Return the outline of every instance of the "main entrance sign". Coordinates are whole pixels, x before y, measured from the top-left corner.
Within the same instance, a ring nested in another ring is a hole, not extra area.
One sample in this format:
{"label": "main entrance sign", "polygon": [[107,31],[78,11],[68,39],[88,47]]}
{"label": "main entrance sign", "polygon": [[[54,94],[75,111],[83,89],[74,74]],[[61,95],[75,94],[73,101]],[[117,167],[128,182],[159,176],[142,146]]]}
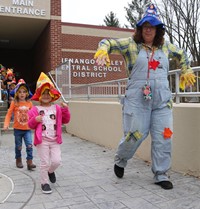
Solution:
{"label": "main entrance sign", "polygon": [[6,0],[0,2],[0,14],[5,15],[23,16],[40,17],[47,17],[49,14],[50,9],[47,8],[50,8],[49,0],[45,1],[33,0],[9,0],[11,1]]}

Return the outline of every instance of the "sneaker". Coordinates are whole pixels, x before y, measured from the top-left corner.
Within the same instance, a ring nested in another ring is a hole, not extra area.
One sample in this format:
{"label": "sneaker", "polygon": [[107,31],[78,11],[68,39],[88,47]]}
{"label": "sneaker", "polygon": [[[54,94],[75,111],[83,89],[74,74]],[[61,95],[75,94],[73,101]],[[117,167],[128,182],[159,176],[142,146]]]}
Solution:
{"label": "sneaker", "polygon": [[154,184],[161,186],[163,189],[168,190],[173,188],[173,184],[169,181],[160,181],[162,182],[157,182]]}
{"label": "sneaker", "polygon": [[52,191],[49,184],[45,183],[47,184],[43,184],[41,185],[42,191],[44,194],[48,194],[52,193]]}
{"label": "sneaker", "polygon": [[115,175],[119,178],[122,178],[124,174],[124,168],[120,167],[115,164],[114,167],[114,171]]}
{"label": "sneaker", "polygon": [[51,173],[48,172],[49,179],[51,183],[55,183],[56,181],[56,179],[55,172]]}

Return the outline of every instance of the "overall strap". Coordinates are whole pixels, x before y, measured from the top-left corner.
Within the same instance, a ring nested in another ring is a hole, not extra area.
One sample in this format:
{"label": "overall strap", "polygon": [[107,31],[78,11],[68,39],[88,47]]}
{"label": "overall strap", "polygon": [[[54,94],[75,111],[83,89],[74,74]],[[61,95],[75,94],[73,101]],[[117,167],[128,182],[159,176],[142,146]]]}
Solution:
{"label": "overall strap", "polygon": [[142,44],[136,44],[135,42],[136,48],[134,49],[138,49],[134,51],[135,56],[134,57],[134,63],[129,66],[128,67],[128,78],[130,76],[131,72],[136,60],[137,60],[138,55],[142,47]]}

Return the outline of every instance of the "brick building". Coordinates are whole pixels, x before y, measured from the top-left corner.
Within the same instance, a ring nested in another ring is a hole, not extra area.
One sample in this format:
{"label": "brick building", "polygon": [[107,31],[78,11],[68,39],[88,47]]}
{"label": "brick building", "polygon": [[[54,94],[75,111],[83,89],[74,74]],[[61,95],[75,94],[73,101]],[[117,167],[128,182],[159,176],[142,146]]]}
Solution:
{"label": "brick building", "polygon": [[2,0],[0,3],[0,23],[1,27],[0,34],[0,63],[6,67],[13,68],[16,73],[17,79],[24,78],[29,85],[34,88],[38,77],[41,71],[46,72],[46,73],[54,69],[63,62],[70,60],[71,66],[71,75],[72,83],[91,83],[99,81],[111,80],[126,77],[124,61],[122,57],[118,55],[111,55],[111,66],[107,68],[98,66],[95,63],[93,57],[99,41],[105,37],[111,37],[115,38],[120,37],[127,37],[132,35],[133,30],[108,27],[69,23],[65,23],[61,21],[61,0],[47,0],[43,1],[39,0]]}

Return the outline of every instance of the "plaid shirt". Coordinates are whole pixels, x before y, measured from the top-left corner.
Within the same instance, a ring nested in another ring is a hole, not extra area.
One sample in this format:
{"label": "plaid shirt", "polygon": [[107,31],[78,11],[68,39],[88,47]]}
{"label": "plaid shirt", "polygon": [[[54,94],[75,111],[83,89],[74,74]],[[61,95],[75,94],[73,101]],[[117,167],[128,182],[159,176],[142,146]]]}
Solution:
{"label": "plaid shirt", "polygon": [[[127,66],[127,74],[129,75],[136,61],[139,52],[142,45],[140,44],[136,44],[134,40],[130,37],[129,38],[113,39],[103,39],[99,44],[98,50],[104,50],[108,52],[108,54],[113,53],[121,54],[124,58]],[[162,47],[160,47],[167,57],[169,58],[170,57],[168,56],[177,58],[180,62],[180,67],[182,71],[182,73],[193,73],[193,70],[191,69],[187,55],[185,51],[172,44],[168,42],[165,42]]]}

